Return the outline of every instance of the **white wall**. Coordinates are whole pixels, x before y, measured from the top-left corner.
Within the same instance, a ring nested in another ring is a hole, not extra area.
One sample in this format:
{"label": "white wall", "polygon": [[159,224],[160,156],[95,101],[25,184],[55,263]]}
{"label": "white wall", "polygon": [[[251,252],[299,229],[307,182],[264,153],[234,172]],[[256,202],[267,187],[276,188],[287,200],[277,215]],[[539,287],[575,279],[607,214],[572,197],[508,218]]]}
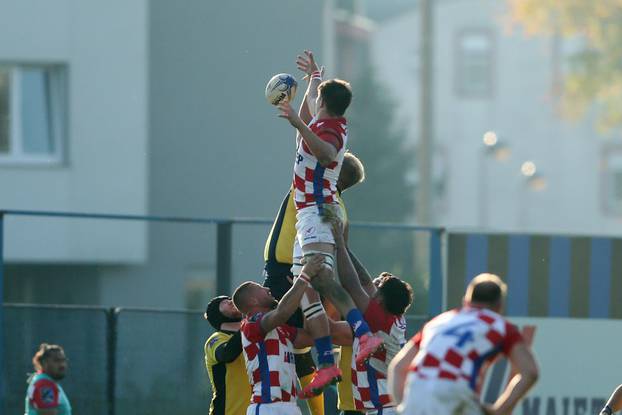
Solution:
{"label": "white wall", "polygon": [[[568,121],[560,117],[552,91],[554,68],[552,39],[544,37],[525,37],[518,29],[508,33],[504,24],[505,11],[502,2],[491,0],[435,1],[434,68],[434,82],[435,140],[446,153],[448,179],[446,200],[436,219],[438,224],[451,227],[481,227],[502,231],[616,234],[622,231],[622,223],[619,218],[607,216],[602,208],[600,151],[606,140],[596,132],[591,120]],[[399,114],[405,120],[412,141],[418,140],[419,52],[419,17],[417,8],[393,18],[380,23],[372,41],[372,55],[380,77],[388,86],[400,105]],[[455,53],[455,39],[458,32],[470,28],[488,28],[494,32],[494,93],[491,99],[465,99],[457,96],[454,89]],[[497,130],[511,147],[512,155],[506,162],[486,161],[487,175],[487,198],[482,202],[478,197],[482,184],[479,166],[482,160],[482,135],[489,130]],[[535,193],[526,187],[519,173],[520,164],[528,159],[536,162],[547,181],[547,189]],[[485,202],[488,206],[488,223],[480,223],[478,212]]]}
{"label": "white wall", "polygon": [[[54,166],[40,166],[0,165],[0,208],[142,214],[146,212],[148,147],[147,142],[147,0],[128,1],[118,0],[105,1],[57,0],[51,2],[31,0],[0,0],[0,61],[10,63],[63,63],[68,69],[68,132],[65,142],[67,153],[65,164]],[[16,261],[89,262],[133,262],[142,260],[145,255],[146,227],[127,223],[9,218],[5,238],[7,259]]]}

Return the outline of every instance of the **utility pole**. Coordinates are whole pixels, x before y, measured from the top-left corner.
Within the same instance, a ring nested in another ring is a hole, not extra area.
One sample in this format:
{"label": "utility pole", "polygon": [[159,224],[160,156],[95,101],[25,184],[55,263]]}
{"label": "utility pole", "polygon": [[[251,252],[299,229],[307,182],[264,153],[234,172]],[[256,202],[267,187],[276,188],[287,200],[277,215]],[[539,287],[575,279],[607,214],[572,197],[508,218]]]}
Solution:
{"label": "utility pole", "polygon": [[417,163],[418,177],[415,212],[418,225],[434,225],[434,220],[432,213],[432,174],[434,133],[433,124],[434,120],[433,103],[433,39],[434,25],[433,0],[420,0],[420,22],[421,26],[420,53],[420,133],[417,151]]}

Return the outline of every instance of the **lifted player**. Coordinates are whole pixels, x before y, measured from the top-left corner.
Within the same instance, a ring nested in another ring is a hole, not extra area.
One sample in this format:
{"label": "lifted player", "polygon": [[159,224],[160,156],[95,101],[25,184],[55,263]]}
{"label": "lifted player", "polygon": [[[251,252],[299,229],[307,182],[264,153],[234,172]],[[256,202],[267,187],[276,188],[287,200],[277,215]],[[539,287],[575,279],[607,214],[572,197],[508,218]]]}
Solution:
{"label": "lifted player", "polygon": [[[335,244],[328,219],[341,214],[337,199],[337,183],[346,150],[347,136],[347,124],[344,114],[351,101],[352,95],[350,86],[347,82],[335,79],[322,82],[321,74],[311,52],[305,50],[305,55],[298,58],[298,66],[308,74],[310,80],[299,116],[287,101],[279,105],[280,117],[287,119],[298,132],[296,139],[297,150],[294,168],[294,200],[297,211],[296,236],[293,255],[294,263],[292,271],[295,276],[299,274],[304,257],[316,254],[322,255],[325,263],[313,283],[323,288],[321,294],[328,298],[345,315],[360,345],[357,361],[362,362],[382,344],[382,339],[372,335],[361,313],[344,290],[333,278]],[[318,355],[319,368],[310,384],[304,389],[303,394],[308,397],[320,393],[324,387],[339,380],[341,372],[335,364],[329,333],[329,324],[318,293],[310,286],[304,294],[300,305],[306,320],[308,330],[313,336]]]}

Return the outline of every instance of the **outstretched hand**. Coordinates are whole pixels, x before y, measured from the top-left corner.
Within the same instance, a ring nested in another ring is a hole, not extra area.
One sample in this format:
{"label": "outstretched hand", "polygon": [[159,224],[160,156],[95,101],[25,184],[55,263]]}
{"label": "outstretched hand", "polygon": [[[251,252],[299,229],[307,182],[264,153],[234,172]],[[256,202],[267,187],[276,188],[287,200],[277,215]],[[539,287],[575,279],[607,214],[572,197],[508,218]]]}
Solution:
{"label": "outstretched hand", "polygon": [[285,101],[277,105],[277,107],[280,112],[281,113],[277,116],[288,120],[293,127],[297,128],[301,125],[304,125],[300,117],[290,104],[289,102]]}
{"label": "outstretched hand", "polygon": [[296,64],[299,70],[303,71],[309,78],[314,71],[319,71],[323,74],[324,68],[323,67],[320,69],[315,61],[313,53],[309,50],[305,50],[303,55],[298,55],[296,60]]}

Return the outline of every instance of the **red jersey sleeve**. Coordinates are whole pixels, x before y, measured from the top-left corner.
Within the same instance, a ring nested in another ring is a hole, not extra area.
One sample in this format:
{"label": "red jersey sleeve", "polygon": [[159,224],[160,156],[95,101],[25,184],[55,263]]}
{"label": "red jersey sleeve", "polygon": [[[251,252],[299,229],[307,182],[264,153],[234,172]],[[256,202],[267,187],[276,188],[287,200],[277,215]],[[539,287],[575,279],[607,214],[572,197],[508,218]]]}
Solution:
{"label": "red jersey sleeve", "polygon": [[30,398],[33,405],[36,409],[54,408],[59,405],[59,391],[56,384],[48,379],[40,379],[35,383],[31,398]]}
{"label": "red jersey sleeve", "polygon": [[244,335],[249,341],[254,342],[260,341],[264,339],[265,335],[261,327],[260,322],[264,314],[256,314],[244,321],[241,327],[241,330]]}
{"label": "red jersey sleeve", "polygon": [[502,345],[502,351],[504,355],[508,356],[511,352],[512,348],[518,343],[523,342],[523,338],[516,326],[506,321],[506,333]]}
{"label": "red jersey sleeve", "polygon": [[343,148],[343,139],[341,135],[335,130],[331,128],[323,128],[318,130],[316,134],[321,140],[327,142],[331,144],[339,151]]}
{"label": "red jersey sleeve", "polygon": [[380,304],[375,298],[371,298],[368,306],[364,314],[364,318],[370,328],[372,332],[383,331],[389,333],[396,317],[384,310]]}

